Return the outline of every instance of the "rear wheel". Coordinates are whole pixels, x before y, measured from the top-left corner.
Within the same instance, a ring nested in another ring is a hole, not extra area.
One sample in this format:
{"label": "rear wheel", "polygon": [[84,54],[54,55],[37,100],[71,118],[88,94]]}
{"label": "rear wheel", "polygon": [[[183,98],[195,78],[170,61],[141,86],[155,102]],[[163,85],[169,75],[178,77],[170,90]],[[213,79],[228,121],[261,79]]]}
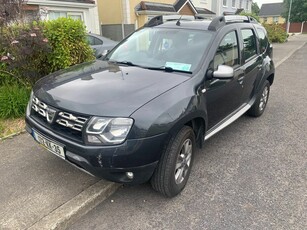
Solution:
{"label": "rear wheel", "polygon": [[190,174],[194,156],[195,144],[195,136],[193,130],[189,126],[184,126],[177,134],[175,137],[171,138],[166,147],[163,153],[157,168],[152,177],[151,182],[152,187],[157,191],[168,197],[174,197],[182,191],[186,184]]}
{"label": "rear wheel", "polygon": [[256,117],[258,117],[262,115],[266,107],[268,101],[270,89],[270,85],[269,81],[266,80],[266,81],[263,86],[260,94],[256,100],[254,104],[250,109],[248,112],[248,115]]}

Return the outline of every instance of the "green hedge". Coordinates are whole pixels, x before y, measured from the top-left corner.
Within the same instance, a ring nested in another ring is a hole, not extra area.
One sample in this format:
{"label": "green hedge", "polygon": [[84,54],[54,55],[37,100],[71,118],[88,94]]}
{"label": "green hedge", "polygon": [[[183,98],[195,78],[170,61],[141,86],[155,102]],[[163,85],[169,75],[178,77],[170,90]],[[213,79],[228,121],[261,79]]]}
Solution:
{"label": "green hedge", "polygon": [[282,43],[285,42],[287,39],[287,34],[283,27],[281,25],[277,24],[268,24],[264,23],[263,25],[266,29],[268,33],[268,37],[271,43],[272,42]]}
{"label": "green hedge", "polygon": [[86,38],[86,34],[85,27],[82,21],[78,20],[74,20],[70,18],[61,18],[52,21],[48,21],[44,23],[44,34],[48,40],[50,45],[52,48],[52,52],[48,56],[48,63],[52,71],[63,69],[76,64],[92,60],[94,59],[93,52],[92,48],[88,44]]}
{"label": "green hedge", "polygon": [[82,21],[69,18],[60,18],[55,20],[36,23],[12,25],[1,30],[0,39],[0,78],[1,76],[0,84],[5,79],[13,77],[13,79],[23,85],[31,86],[40,78],[48,74],[57,70],[66,68],[73,65],[92,60],[94,59],[93,51],[87,42],[85,27]]}
{"label": "green hedge", "polygon": [[27,24],[16,24],[0,29],[0,118],[15,118],[24,115],[31,88],[37,80],[50,73],[77,64],[89,61],[94,60],[93,50],[88,44],[86,38],[86,32],[84,24],[79,20],[75,20],[68,18],[60,18],[56,20],[40,22],[34,22]]}

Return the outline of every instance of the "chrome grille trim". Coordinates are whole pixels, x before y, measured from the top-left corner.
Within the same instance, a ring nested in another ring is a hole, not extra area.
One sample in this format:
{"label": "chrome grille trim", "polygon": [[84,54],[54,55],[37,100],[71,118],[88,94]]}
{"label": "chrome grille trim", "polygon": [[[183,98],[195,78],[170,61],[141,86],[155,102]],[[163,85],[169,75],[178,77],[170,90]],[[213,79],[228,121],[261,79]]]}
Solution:
{"label": "chrome grille trim", "polygon": [[34,96],[32,102],[32,109],[37,113],[43,117],[46,118],[49,123],[52,123],[53,118],[57,115],[56,123],[61,126],[75,130],[81,132],[85,123],[89,120],[86,118],[72,114],[67,112],[61,111],[56,115],[56,111],[51,108],[46,104],[38,99],[38,98]]}
{"label": "chrome grille trim", "polygon": [[71,128],[71,129],[79,131],[82,131],[83,125],[70,123],[70,122],[64,119],[57,119],[56,122],[61,125],[65,127]]}
{"label": "chrome grille trim", "polygon": [[78,123],[83,124],[87,122],[87,119],[82,117],[77,117],[72,114],[65,112],[60,112],[59,115],[60,116],[71,121],[74,121]]}

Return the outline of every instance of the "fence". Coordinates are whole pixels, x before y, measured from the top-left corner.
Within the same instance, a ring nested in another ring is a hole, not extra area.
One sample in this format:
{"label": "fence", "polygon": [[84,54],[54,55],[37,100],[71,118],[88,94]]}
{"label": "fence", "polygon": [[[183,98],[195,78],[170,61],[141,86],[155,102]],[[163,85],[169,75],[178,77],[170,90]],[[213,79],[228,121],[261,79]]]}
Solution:
{"label": "fence", "polygon": [[[299,33],[304,32],[302,33],[307,33],[307,22],[303,23],[305,22],[300,23],[302,22],[294,22],[290,23],[289,33]],[[286,30],[287,26],[286,22],[285,24],[282,25],[285,30]],[[302,27],[303,25],[303,29]]]}

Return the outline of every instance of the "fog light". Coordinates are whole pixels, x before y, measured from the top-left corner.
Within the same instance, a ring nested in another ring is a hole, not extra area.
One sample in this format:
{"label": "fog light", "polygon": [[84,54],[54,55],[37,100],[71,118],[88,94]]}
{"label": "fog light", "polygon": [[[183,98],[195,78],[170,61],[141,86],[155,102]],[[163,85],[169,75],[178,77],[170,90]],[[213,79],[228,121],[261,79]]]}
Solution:
{"label": "fog light", "polygon": [[126,172],[126,177],[127,175],[128,179],[133,179],[134,175],[133,172]]}

